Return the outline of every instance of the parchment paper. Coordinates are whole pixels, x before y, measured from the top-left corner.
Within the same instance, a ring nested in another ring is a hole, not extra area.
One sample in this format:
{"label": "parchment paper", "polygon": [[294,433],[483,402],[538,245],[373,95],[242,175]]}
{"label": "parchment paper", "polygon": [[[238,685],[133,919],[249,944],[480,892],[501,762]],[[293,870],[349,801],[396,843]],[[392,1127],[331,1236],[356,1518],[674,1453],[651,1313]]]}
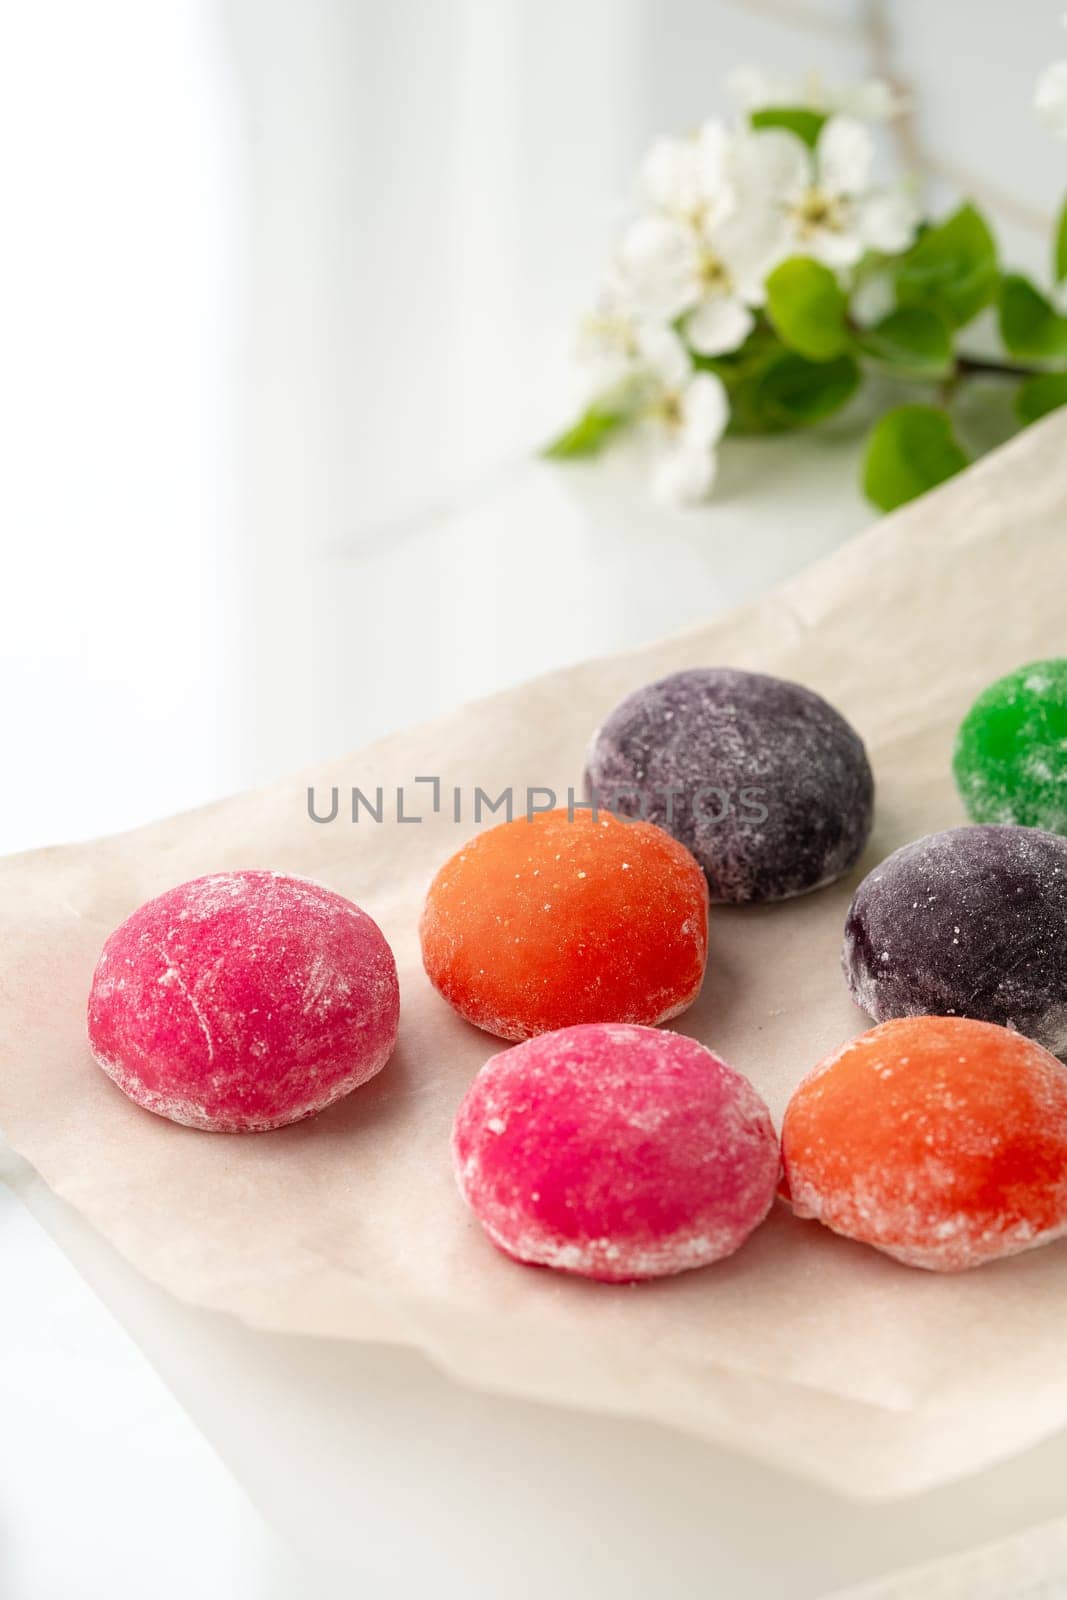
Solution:
{"label": "parchment paper", "polygon": [[[1067,422],[1054,417],[931,496],[887,519],[762,602],[712,626],[629,654],[560,672],[278,785],[100,843],[40,851],[0,863],[0,1124],[14,1147],[141,1270],[180,1297],[269,1329],[414,1344],[462,1381],[491,1390],[652,1418],[716,1439],[860,1497],[895,1496],[978,1468],[1067,1423],[1067,1242],[951,1279],[910,1270],[779,1209],[733,1259],[659,1284],[609,1288],[521,1267],[496,1254],[461,1204],[451,1178],[447,1141],[453,1112],[472,1074],[501,1045],[458,1020],[422,976],[416,934],[417,913],[431,873],[473,828],[451,820],[450,789],[578,785],[588,733],[626,691],[685,665],[729,663],[795,677],[830,697],[866,738],[878,781],[876,833],[853,879],[779,907],[713,910],[709,975],[700,1002],[674,1025],[712,1045],[758,1084],[778,1119],[792,1086],[823,1053],[868,1025],[848,1000],[837,962],[844,911],[858,876],[903,840],[963,820],[948,771],[953,730],[972,697],[990,678],[1031,658],[1067,652]],[[181,1129],[132,1106],[92,1063],[84,1040],[84,1003],[92,968],[107,932],[147,897],[197,873],[247,865],[307,873],[359,901],[382,925],[401,967],[402,1019],[398,1052],[381,1076],[315,1121],[267,1135],[227,1137]],[[442,777],[443,811],[415,825],[344,821],[348,789],[405,786],[414,812],[423,775]],[[329,826],[308,819],[308,784],[322,806],[339,784],[342,816]]]}

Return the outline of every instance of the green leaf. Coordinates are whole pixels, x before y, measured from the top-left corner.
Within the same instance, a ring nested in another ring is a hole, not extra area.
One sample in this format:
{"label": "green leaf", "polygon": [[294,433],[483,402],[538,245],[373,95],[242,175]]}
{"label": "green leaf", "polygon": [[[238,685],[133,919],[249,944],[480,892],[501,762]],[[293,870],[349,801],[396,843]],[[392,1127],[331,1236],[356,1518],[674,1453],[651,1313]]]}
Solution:
{"label": "green leaf", "polygon": [[1018,390],[1015,403],[1016,413],[1023,424],[1028,425],[1067,403],[1067,373],[1044,373],[1026,380]]}
{"label": "green leaf", "polygon": [[854,359],[846,354],[829,361],[812,361],[795,352],[786,351],[767,366],[758,380],[757,401],[770,431],[776,428],[795,428],[813,425],[842,408],[853,395],[859,380],[859,369]]}
{"label": "green leaf", "polygon": [[750,120],[752,128],[777,128],[784,129],[796,135],[810,148],[814,148],[827,119],[826,115],[807,108],[764,108],[751,113]]}
{"label": "green leaf", "polygon": [[1060,214],[1056,231],[1054,245],[1053,270],[1055,283],[1060,283],[1067,275],[1067,203],[1066,201]]}
{"label": "green leaf", "polygon": [[767,416],[759,398],[759,385],[765,370],[785,353],[785,348],[772,328],[761,318],[739,350],[716,357],[706,357],[694,352],[693,359],[696,369],[714,371],[726,385],[730,402],[729,431],[735,435],[763,434],[781,430],[784,424]]}
{"label": "green leaf", "polygon": [[1055,359],[1067,354],[1067,318],[1060,316],[1042,293],[1022,275],[1010,274],[1002,277],[998,299],[998,314],[1001,337],[1005,347],[1012,355],[1026,359]]}
{"label": "green leaf", "polygon": [[896,298],[899,306],[920,306],[939,315],[952,326],[961,326],[972,320],[995,296],[997,285],[996,245],[991,231],[973,205],[966,204],[944,222],[928,229],[900,260],[895,273]]}
{"label": "green leaf", "polygon": [[819,362],[831,360],[843,351],[848,341],[846,298],[832,271],[823,264],[805,257],[795,257],[780,263],[767,280],[767,310],[771,321],[784,343],[812,361]]}
{"label": "green leaf", "polygon": [[722,358],[697,358],[697,365],[715,370],[727,386],[731,411],[729,430],[732,435],[764,435],[814,424],[843,406],[851,396],[859,380],[858,366],[848,354],[829,362],[813,362],[786,348],[771,328],[761,321],[740,350]]}
{"label": "green leaf", "polygon": [[548,459],[564,460],[590,457],[600,452],[608,442],[631,418],[627,410],[606,408],[594,402],[576,423],[544,447],[541,454]]}
{"label": "green leaf", "polygon": [[737,350],[710,357],[691,350],[691,358],[696,369],[716,372],[729,386],[732,381],[752,373],[771,356],[781,353],[784,348],[775,331],[760,317],[742,345]]}
{"label": "green leaf", "polygon": [[953,356],[951,331],[944,320],[936,313],[918,306],[903,306],[892,312],[857,336],[856,343],[864,354],[881,363],[898,371],[919,376],[936,376],[944,373],[950,368]]}
{"label": "green leaf", "polygon": [[883,416],[873,430],[868,443],[863,476],[864,493],[878,508],[889,511],[934,487],[963,469],[968,463],[968,457],[955,438],[948,414],[934,407],[921,405],[906,405],[894,409]]}

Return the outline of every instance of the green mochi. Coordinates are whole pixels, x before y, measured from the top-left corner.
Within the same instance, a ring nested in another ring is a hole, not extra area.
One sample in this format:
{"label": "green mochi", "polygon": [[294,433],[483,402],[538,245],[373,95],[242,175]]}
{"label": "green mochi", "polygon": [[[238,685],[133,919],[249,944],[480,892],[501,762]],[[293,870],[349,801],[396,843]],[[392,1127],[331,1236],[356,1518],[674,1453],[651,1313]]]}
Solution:
{"label": "green mochi", "polygon": [[1067,659],[1061,658],[1027,664],[989,686],[976,700],[958,730],[953,761],[955,780],[968,816],[973,822],[1032,826],[1067,835]]}

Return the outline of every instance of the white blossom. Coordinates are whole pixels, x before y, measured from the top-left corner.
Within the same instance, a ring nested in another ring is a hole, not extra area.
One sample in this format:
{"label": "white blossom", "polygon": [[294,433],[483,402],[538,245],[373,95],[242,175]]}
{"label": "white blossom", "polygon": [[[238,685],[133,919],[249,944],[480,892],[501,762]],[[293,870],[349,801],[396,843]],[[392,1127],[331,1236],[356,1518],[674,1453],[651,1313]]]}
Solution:
{"label": "white blossom", "polygon": [[727,214],[736,205],[736,196],[729,181],[728,167],[730,144],[729,131],[721,121],[710,119],[690,138],[662,137],[654,142],[643,160],[639,173],[639,185],[643,198],[657,212],[700,228]]}
{"label": "white blossom", "polygon": [[695,370],[685,346],[675,332],[667,326],[645,326],[640,332],[641,353],[647,376],[644,416],[653,437],[655,454],[653,490],[657,498],[676,503],[693,503],[706,498],[714,480],[717,462],[715,448],[729,420],[729,406],[724,384],[713,374]]}
{"label": "white blossom", "polygon": [[852,84],[835,85],[825,83],[817,73],[798,76],[769,73],[752,67],[740,67],[727,77],[727,88],[740,107],[748,112],[767,109],[806,109],[827,115],[844,114],[866,121],[879,122],[890,120],[905,110],[906,101],[897,89],[885,79],[871,78]]}
{"label": "white blossom", "polygon": [[1037,115],[1057,136],[1067,137],[1067,60],[1061,60],[1048,65],[1040,75],[1035,89],[1034,104]]}
{"label": "white blossom", "polygon": [[765,276],[774,262],[781,231],[780,221],[769,204],[749,204],[713,217],[709,214],[698,224],[662,214],[643,217],[631,225],[622,238],[611,283],[613,296],[636,318],[672,321],[683,316],[686,336],[696,351],[707,356],[725,353],[742,345],[754,323],[753,308],[763,304]]}
{"label": "white blossom", "polygon": [[636,318],[671,321],[684,315],[686,336],[696,351],[710,356],[733,350],[743,342],[755,322],[751,308],[762,303],[764,278],[772,260],[776,231],[773,217],[763,209],[740,204],[733,161],[735,138],[722,122],[710,120],[688,139],[661,138],[654,143],[640,169],[641,193],[653,209],[633,223],[622,238],[609,288],[612,296]]}
{"label": "white blossom", "polygon": [[824,124],[813,153],[793,134],[776,128],[749,133],[738,159],[744,165],[746,188],[755,202],[776,207],[782,226],[782,253],[808,255],[836,269],[854,266],[868,249],[893,254],[908,247],[919,219],[918,207],[904,190],[871,187],[874,146],[869,131],[853,118],[835,115]]}
{"label": "white blossom", "polygon": [[640,348],[637,325],[632,317],[609,297],[605,297],[597,311],[584,318],[578,329],[574,352],[579,379],[579,398],[587,402],[593,400],[606,401],[625,394],[641,371]]}
{"label": "white blossom", "polygon": [[825,118],[813,149],[792,130],[708,121],[687,137],[656,139],[638,170],[638,213],[622,233],[596,312],[581,326],[577,352],[583,369],[585,400],[640,427],[654,451],[653,488],[657,497],[680,503],[704,500],[716,476],[716,448],[729,422],[728,390],[701,360],[738,351],[756,326],[770,272],[789,255],[809,255],[844,273],[868,251],[894,255],[912,243],[919,211],[908,194],[873,183],[873,138],[864,123],[885,119],[900,108],[892,86],[875,78],[849,89],[823,85],[819,80],[749,73],[734,74],[733,89],[748,111],[764,107],[811,109]]}

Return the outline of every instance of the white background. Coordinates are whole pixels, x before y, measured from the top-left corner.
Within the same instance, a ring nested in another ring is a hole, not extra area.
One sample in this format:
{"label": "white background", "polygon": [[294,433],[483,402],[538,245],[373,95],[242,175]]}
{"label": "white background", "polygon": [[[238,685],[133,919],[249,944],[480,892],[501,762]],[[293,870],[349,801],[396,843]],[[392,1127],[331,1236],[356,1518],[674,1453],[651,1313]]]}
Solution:
{"label": "white background", "polygon": [[[637,642],[706,617],[829,549],[868,518],[855,486],[855,439],[845,426],[814,440],[732,446],[716,504],[695,515],[651,511],[627,465],[574,472],[531,464],[531,449],[565,417],[568,329],[591,295],[638,156],[651,137],[725,108],[719,81],[736,64],[822,71],[828,79],[888,70],[914,94],[898,146],[936,207],[968,188],[992,209],[1011,259],[1040,270],[1049,223],[1067,183],[1067,152],[1035,124],[1029,106],[1037,70],[1066,47],[1055,0],[886,0],[289,0],[44,0],[0,7],[0,131],[4,240],[0,266],[1,525],[0,650],[8,763],[0,809],[0,849],[12,850],[119,829],[273,776],[563,661]],[[0,1591],[6,1600],[78,1596],[279,1597],[297,1593],[271,1535],[137,1350],[12,1197],[0,1206],[5,1311],[0,1330]],[[985,1529],[981,1500],[945,1513],[945,1548]],[[864,1536],[884,1566],[911,1549],[903,1522]],[[368,1573],[384,1558],[369,1506],[363,1507]],[[667,1480],[699,1453],[681,1446],[656,1469]],[[597,1597],[597,1557],[584,1550],[582,1592]]]}
{"label": "white background", "polygon": [[[993,205],[1010,258],[1043,265],[1049,221],[1067,184],[1067,150],[1035,123],[1030,107],[1036,71],[1067,46],[1055,0],[887,0],[395,0],[37,0],[0,9],[0,143],[4,205],[0,347],[3,353],[0,640],[10,767],[0,818],[0,847],[12,849],[126,826],[339,751],[529,672],[698,620],[730,593],[732,507],[747,506],[770,470],[802,501],[819,447],[769,446],[752,472],[735,464],[718,504],[693,518],[651,512],[638,491],[606,496],[596,475],[545,469],[530,492],[529,452],[567,415],[565,357],[574,320],[591,298],[640,153],[652,136],[726,108],[720,79],[744,61],[839,79],[888,68],[911,91],[915,110],[900,137],[935,206],[960,193],[943,171]],[[855,494],[830,511],[832,540],[868,516]]]}

